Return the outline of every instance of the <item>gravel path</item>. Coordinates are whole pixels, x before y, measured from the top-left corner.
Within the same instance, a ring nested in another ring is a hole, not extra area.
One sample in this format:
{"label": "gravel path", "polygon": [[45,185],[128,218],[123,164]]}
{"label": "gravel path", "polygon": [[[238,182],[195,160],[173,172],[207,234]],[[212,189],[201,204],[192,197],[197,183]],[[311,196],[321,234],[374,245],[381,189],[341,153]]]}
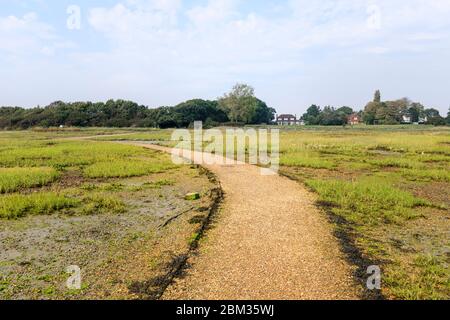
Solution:
{"label": "gravel path", "polygon": [[[215,173],[220,180],[226,196],[214,228],[208,232],[207,238],[201,244],[199,254],[188,261],[191,265],[185,277],[179,279],[165,291],[163,299],[259,300],[300,299],[358,299],[362,296],[352,277],[352,267],[346,262],[332,233],[332,227],[322,213],[314,206],[315,196],[298,183],[278,175],[262,176],[258,167],[245,164],[238,164],[230,166],[209,165],[205,166]],[[139,144],[134,144],[168,152],[169,148]]]}

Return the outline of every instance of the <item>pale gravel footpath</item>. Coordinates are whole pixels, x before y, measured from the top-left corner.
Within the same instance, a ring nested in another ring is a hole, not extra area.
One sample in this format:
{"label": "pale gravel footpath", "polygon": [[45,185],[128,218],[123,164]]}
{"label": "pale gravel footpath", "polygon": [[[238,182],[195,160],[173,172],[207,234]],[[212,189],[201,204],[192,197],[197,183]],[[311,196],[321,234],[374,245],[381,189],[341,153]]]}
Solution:
{"label": "pale gravel footpath", "polygon": [[[260,175],[260,168],[245,163],[231,166],[204,165],[216,174],[225,192],[225,199],[222,205],[216,225],[207,235],[207,239],[201,244],[199,254],[188,261],[192,267],[188,269],[185,277],[178,279],[166,291],[162,298],[168,300],[189,299],[231,300],[330,299],[361,299],[361,291],[352,276],[353,269],[346,261],[339,247],[338,241],[332,234],[332,227],[325,217],[314,205],[315,196],[299,184],[279,175],[266,176]],[[169,148],[145,144],[133,143],[135,145],[170,152]]]}

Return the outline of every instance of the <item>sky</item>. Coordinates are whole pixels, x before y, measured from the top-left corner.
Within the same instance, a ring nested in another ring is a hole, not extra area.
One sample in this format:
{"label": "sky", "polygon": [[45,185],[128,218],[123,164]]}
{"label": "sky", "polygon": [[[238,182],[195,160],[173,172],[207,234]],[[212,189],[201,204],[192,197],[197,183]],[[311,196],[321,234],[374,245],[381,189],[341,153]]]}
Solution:
{"label": "sky", "polygon": [[0,105],[30,107],[47,105],[54,101],[105,101],[109,99],[128,99],[150,107],[173,105],[192,98],[215,99],[231,89],[235,83],[248,83],[254,87],[257,96],[280,113],[302,114],[311,104],[352,107],[359,111],[372,99],[375,90],[381,90],[383,101],[405,97],[439,110],[445,116],[450,105],[450,0],[86,0],[56,1],[34,0],[0,0]]}

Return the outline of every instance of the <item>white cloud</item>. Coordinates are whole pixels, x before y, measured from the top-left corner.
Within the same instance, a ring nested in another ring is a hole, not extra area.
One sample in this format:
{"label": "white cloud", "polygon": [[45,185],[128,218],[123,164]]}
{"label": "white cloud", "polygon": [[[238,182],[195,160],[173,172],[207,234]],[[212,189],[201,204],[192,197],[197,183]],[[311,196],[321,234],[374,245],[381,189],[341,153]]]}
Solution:
{"label": "white cloud", "polygon": [[216,25],[221,24],[228,21],[232,18],[237,15],[236,9],[237,1],[235,0],[209,0],[205,6],[197,6],[189,10],[188,10],[186,14],[191,22],[198,27],[204,27],[208,25]]}
{"label": "white cloud", "polygon": [[0,52],[6,53],[10,57],[15,58],[19,56],[28,56],[36,54],[51,55],[55,54],[56,50],[60,49],[75,48],[75,43],[63,39],[58,35],[52,26],[41,21],[36,13],[32,12],[19,17],[13,15],[5,17],[0,17]]}
{"label": "white cloud", "polygon": [[[110,6],[83,9],[88,15],[89,26],[81,31],[89,33],[98,45],[95,50],[88,46],[67,56],[66,64],[75,70],[71,81],[77,84],[73,86],[91,95],[108,98],[108,93],[130,98],[141,97],[140,102],[152,105],[175,103],[185,98],[196,96],[213,98],[236,81],[247,81],[255,84],[274,106],[297,105],[299,98],[296,94],[301,89],[304,95],[314,91],[312,85],[323,88],[322,82],[336,88],[346,85],[358,86],[362,82],[356,80],[362,69],[369,68],[372,76],[366,85],[372,90],[390,81],[392,85],[413,83],[418,76],[403,76],[394,83],[395,77],[384,78],[380,73],[386,65],[404,75],[413,72],[407,66],[426,66],[430,58],[448,53],[450,48],[450,0],[415,0],[403,1],[381,0],[289,0],[277,3],[277,14],[264,10],[250,10],[243,0],[205,0],[191,7],[180,0],[122,0]],[[40,21],[35,13],[20,17],[14,16],[0,18],[0,50],[18,54],[34,54],[55,56],[59,51],[75,46],[59,35],[47,24]],[[375,28],[368,21],[374,11],[367,8],[379,8],[381,24]],[[449,63],[442,60],[444,67],[434,70],[422,70],[421,76],[431,77],[431,72],[442,74]],[[381,64],[377,68],[373,68],[374,60]],[[282,91],[274,93],[273,86]],[[347,72],[354,77],[343,77]],[[398,62],[396,56],[403,56]],[[407,91],[398,95],[408,95]]]}
{"label": "white cloud", "polygon": [[29,52],[30,50],[35,51],[42,49],[41,45],[42,43],[55,38],[52,28],[50,26],[39,21],[36,13],[31,12],[26,14],[22,17],[10,16],[4,17],[0,17],[0,50],[12,54],[17,54]]}
{"label": "white cloud", "polygon": [[[403,54],[433,52],[442,40],[442,34],[448,34],[449,23],[447,19],[448,1],[433,1],[412,0],[405,2],[382,0],[326,0],[320,1],[290,0],[287,8],[288,14],[276,18],[254,12],[242,12],[239,0],[209,0],[205,4],[181,10],[179,4],[158,7],[151,0],[144,5],[135,1],[124,2],[108,8],[99,8],[91,11],[89,21],[96,30],[103,33],[114,45],[113,51],[107,54],[108,63],[100,62],[101,65],[116,65],[111,77],[120,88],[121,75],[127,74],[127,83],[133,78],[138,79],[140,85],[153,88],[153,92],[166,89],[168,84],[176,88],[180,97],[173,97],[179,100],[201,93],[214,91],[218,93],[236,81],[262,82],[262,86],[281,80],[286,86],[295,87],[294,83],[304,81],[314,72],[305,60],[304,56],[317,51],[316,63],[331,64],[333,70],[337,68],[336,61],[352,56],[369,64],[374,56],[383,57],[398,53]],[[380,25],[374,29],[368,21],[374,12],[380,14]],[[320,66],[318,76],[328,77],[329,68]],[[161,82],[155,81],[150,75],[157,75]],[[435,20],[432,24],[425,22],[431,17]],[[328,55],[334,56],[334,60],[329,60]],[[348,73],[353,65],[348,64]]]}

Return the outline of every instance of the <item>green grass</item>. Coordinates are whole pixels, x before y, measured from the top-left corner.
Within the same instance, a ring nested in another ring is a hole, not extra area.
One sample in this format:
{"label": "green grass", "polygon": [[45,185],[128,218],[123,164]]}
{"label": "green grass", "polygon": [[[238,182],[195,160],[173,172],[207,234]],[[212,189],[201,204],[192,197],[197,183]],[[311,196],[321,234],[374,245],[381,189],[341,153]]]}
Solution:
{"label": "green grass", "polygon": [[427,201],[415,197],[409,193],[372,179],[372,180],[349,182],[338,180],[307,180],[306,184],[319,194],[320,201],[325,204],[331,207],[332,212],[344,218],[348,221],[357,225],[367,226],[376,225],[384,223],[399,223],[421,216],[412,209],[422,206],[426,206],[431,205]]}
{"label": "green grass", "polygon": [[388,158],[386,159],[368,160],[367,162],[372,165],[375,166],[385,168],[408,168],[410,169],[423,167],[423,165],[414,161],[410,159],[404,158]]}
{"label": "green grass", "polygon": [[127,134],[114,137],[101,137],[95,139],[101,141],[154,141],[158,142],[163,141],[170,141],[173,130],[155,130],[149,129],[144,132],[140,132]]}
{"label": "green grass", "polygon": [[[387,298],[402,299],[449,299],[449,281],[448,260],[439,255],[428,257],[431,252],[442,252],[449,239],[442,236],[450,227],[448,216],[448,201],[444,200],[450,188],[450,128],[436,128],[420,126],[362,126],[355,128],[329,128],[319,127],[282,130],[281,135],[281,170],[305,183],[317,193],[320,204],[328,211],[342,219],[336,219],[335,228],[345,235],[346,242],[365,258],[380,264],[383,270],[382,292]],[[418,198],[412,192],[426,198]]]}
{"label": "green grass", "polygon": [[89,178],[119,178],[141,176],[153,173],[159,173],[175,167],[173,164],[168,161],[154,159],[153,161],[139,160],[117,160],[113,162],[99,162],[89,166],[84,169],[84,175]]}
{"label": "green grass", "polygon": [[172,180],[162,179],[160,180],[148,183],[146,184],[152,188],[159,189],[164,186],[172,186],[176,183]]}
{"label": "green grass", "polygon": [[[449,227],[445,203],[446,188],[450,188],[450,128],[439,128],[420,126],[359,126],[354,128],[326,127],[287,128],[280,133],[281,141],[280,160],[282,169],[306,182],[318,195],[321,204],[348,223],[335,225],[340,231],[347,230],[352,243],[358,251],[370,260],[381,261],[383,272],[383,294],[390,298],[403,299],[444,299],[449,297],[448,266],[441,256],[429,256],[430,252],[440,252],[448,239],[442,239],[443,230]],[[122,199],[124,192],[142,191],[148,188],[158,189],[173,182],[163,180],[130,186],[117,178],[148,175],[173,168],[170,157],[143,148],[108,142],[106,140],[166,141],[170,139],[171,130],[130,130],[91,129],[77,131],[43,130],[0,133],[0,172],[11,172],[8,178],[0,173],[5,192],[12,192],[34,186],[38,187],[53,182],[39,178],[31,173],[25,178],[27,172],[42,173],[41,167],[46,167],[49,172],[59,173],[64,179],[67,172],[78,172],[82,185],[69,190],[62,185],[61,192],[24,195],[0,195],[0,218],[16,218],[34,214],[49,214],[59,212],[90,215],[122,212],[128,208]],[[104,133],[112,134],[127,132],[132,132],[124,136],[99,138],[97,142],[56,140],[72,136],[91,136]],[[406,253],[392,244],[392,238],[400,240],[414,253]],[[411,192],[416,192],[427,199],[416,198]],[[101,183],[92,179],[102,178]]]}
{"label": "green grass", "polygon": [[407,270],[400,270],[397,268],[388,268],[384,281],[388,284],[394,297],[401,297],[410,300],[439,300],[443,299],[447,300],[450,296],[450,268],[446,267],[435,257],[427,255],[418,255],[412,262]]}
{"label": "green grass", "polygon": [[63,195],[51,192],[44,192],[40,193],[35,193],[28,195],[13,194],[0,196],[0,218],[13,219],[29,215],[38,215],[51,214],[60,210],[67,208],[75,207],[79,202],[74,199],[68,198]]}
{"label": "green grass", "polygon": [[[56,140],[60,137],[64,138],[74,136],[87,136],[105,133],[113,134],[115,130],[89,130],[61,131],[44,130],[17,132],[0,132],[0,193],[9,193],[0,197],[0,218],[6,218],[10,219],[23,217],[27,215],[50,214],[68,208],[73,208],[70,214],[98,214],[107,212],[120,213],[127,209],[125,205],[119,197],[113,197],[111,193],[124,190],[124,186],[112,179],[140,176],[163,172],[176,167],[172,164],[170,156],[143,148],[118,143],[98,141]],[[61,178],[62,183],[52,187],[59,192],[39,192],[26,195],[12,194],[22,189],[34,187],[41,187]],[[167,132],[153,131],[149,133],[136,131],[137,138],[143,135],[167,135]],[[64,181],[72,185],[77,183],[81,178],[81,188],[69,189],[65,185]],[[102,185],[89,180],[99,178],[106,180]],[[156,183],[155,188],[160,188],[166,182]],[[117,129],[117,133],[123,132]]]}
{"label": "green grass", "polygon": [[8,193],[16,191],[22,188],[26,188],[43,186],[54,181],[59,178],[60,175],[55,169],[46,167],[40,168],[0,168],[0,193]]}
{"label": "green grass", "polygon": [[280,162],[281,165],[290,166],[294,166],[307,168],[322,169],[331,169],[335,167],[334,163],[328,160],[321,158],[318,156],[314,156],[309,153],[303,152],[305,153],[290,153],[282,156]]}
{"label": "green grass", "polygon": [[123,201],[115,197],[107,195],[96,194],[90,195],[84,198],[83,201],[86,204],[81,208],[81,213],[85,215],[91,215],[105,213],[122,213],[126,211],[126,207]]}
{"label": "green grass", "polygon": [[406,169],[401,172],[403,176],[407,179],[411,181],[437,181],[450,182],[450,171],[445,169]]}
{"label": "green grass", "polygon": [[0,166],[7,167],[37,167],[42,166],[53,167],[59,169],[70,167],[85,166],[100,162],[113,162],[128,157],[137,157],[152,154],[152,152],[136,147],[114,143],[96,142],[64,141],[54,141],[50,142],[37,142],[33,145],[19,148],[7,149],[0,152]]}

